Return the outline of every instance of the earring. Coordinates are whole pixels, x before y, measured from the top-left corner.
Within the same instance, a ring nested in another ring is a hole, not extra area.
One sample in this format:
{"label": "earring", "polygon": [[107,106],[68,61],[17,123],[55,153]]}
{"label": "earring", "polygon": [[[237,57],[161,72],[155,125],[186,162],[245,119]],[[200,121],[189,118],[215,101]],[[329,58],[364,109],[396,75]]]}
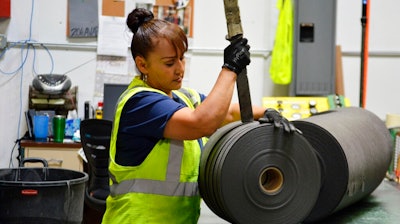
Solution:
{"label": "earring", "polygon": [[142,79],[146,84],[147,82],[147,75],[145,74],[143,74]]}

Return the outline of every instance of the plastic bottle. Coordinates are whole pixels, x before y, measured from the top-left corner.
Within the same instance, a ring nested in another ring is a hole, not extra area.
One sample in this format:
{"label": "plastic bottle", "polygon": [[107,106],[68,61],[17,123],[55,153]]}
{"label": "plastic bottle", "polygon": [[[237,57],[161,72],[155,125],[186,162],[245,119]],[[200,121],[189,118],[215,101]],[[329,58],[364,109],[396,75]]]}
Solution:
{"label": "plastic bottle", "polygon": [[96,119],[102,119],[103,117],[103,102],[99,101],[101,102],[98,102],[98,105],[96,109],[96,114],[95,112]]}

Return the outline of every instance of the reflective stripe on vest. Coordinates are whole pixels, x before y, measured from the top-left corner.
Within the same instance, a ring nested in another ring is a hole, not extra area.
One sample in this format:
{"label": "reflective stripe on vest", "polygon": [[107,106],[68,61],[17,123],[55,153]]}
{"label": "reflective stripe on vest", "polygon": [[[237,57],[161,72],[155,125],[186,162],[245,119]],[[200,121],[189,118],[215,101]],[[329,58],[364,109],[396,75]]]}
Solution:
{"label": "reflective stripe on vest", "polygon": [[114,196],[133,192],[140,193],[156,194],[170,196],[199,196],[199,191],[197,182],[187,182],[185,183],[179,182],[180,176],[181,163],[183,155],[183,142],[178,140],[171,140],[170,144],[170,148],[169,161],[167,169],[166,180],[157,180],[141,179],[125,180],[120,183],[116,183],[115,179],[111,174],[111,178],[114,183],[110,187],[111,195]]}

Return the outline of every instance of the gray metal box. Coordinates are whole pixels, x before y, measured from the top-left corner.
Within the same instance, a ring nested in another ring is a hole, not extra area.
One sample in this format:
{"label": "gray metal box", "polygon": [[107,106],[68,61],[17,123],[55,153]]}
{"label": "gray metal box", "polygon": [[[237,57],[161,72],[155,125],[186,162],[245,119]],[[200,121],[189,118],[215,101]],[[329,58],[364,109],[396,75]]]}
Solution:
{"label": "gray metal box", "polygon": [[335,73],[336,21],[336,0],[297,0],[295,3],[294,28],[294,36],[293,40],[294,44],[293,73],[293,78],[290,90],[290,95],[294,96],[299,95],[309,96],[335,94]]}

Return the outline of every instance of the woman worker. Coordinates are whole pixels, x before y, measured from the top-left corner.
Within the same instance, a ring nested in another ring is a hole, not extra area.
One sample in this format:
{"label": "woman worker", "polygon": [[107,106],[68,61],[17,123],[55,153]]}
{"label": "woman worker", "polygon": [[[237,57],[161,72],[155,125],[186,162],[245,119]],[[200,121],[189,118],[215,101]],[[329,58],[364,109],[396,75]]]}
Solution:
{"label": "woman worker", "polygon": [[[181,224],[197,223],[200,213],[200,198],[197,181],[201,150],[208,137],[224,124],[241,119],[239,104],[230,105],[237,76],[250,62],[249,46],[245,38],[232,43],[224,50],[224,63],[214,86],[210,93],[206,96],[188,88],[181,88],[185,69],[185,53],[188,49],[187,37],[182,29],[175,24],[155,18],[151,12],[145,9],[135,9],[128,15],[127,24],[133,33],[131,52],[140,75],[134,78],[127,89],[121,96],[117,105],[110,147],[110,195],[107,199],[106,211],[103,217],[103,223],[127,223],[131,224],[152,223],[168,223]],[[264,116],[265,108],[253,106],[254,119]],[[288,124],[286,120],[281,123]],[[280,119],[276,116],[275,121]]]}

